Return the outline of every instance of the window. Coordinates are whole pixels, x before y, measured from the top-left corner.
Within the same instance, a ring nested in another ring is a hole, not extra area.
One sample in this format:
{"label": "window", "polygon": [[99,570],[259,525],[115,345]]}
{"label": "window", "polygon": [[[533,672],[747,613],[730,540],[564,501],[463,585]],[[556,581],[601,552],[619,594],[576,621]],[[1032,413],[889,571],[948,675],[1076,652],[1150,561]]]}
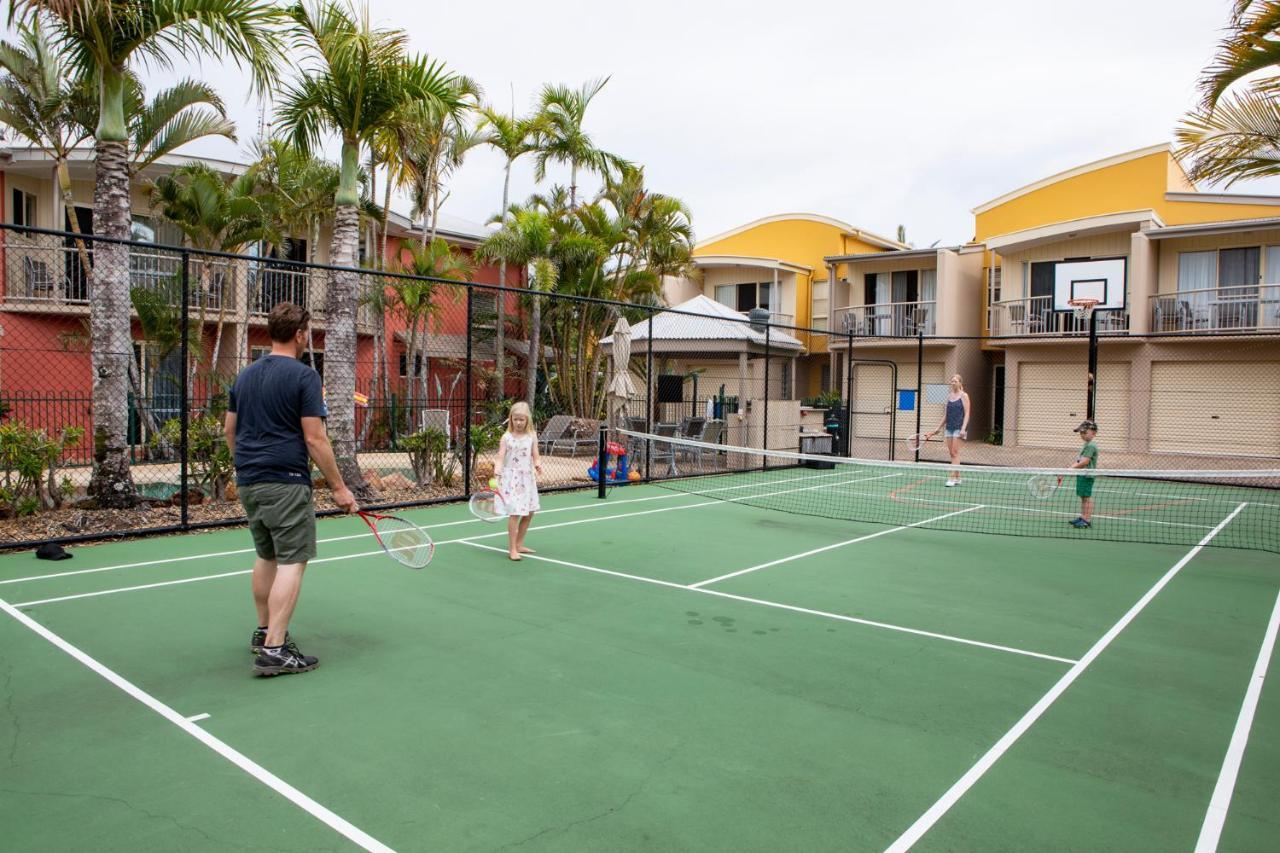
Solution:
{"label": "window", "polygon": [[[400,353],[399,358],[399,375],[402,379],[407,377],[407,353]],[[423,361],[421,353],[415,354],[415,377],[420,377],[422,374]]]}
{"label": "window", "polygon": [[927,269],[921,271],[920,301],[925,302],[935,302],[937,297],[936,292],[937,269]]}
{"label": "window", "polygon": [[[989,269],[989,303],[994,304],[1001,301],[1001,266],[994,266]],[[1026,267],[1024,263],[1023,279],[1024,277],[1024,288],[1027,274]]]}
{"label": "window", "polygon": [[496,328],[497,316],[497,293],[490,291],[484,291],[477,289],[472,289],[472,315],[476,326],[482,328]]}
{"label": "window", "polygon": [[771,282],[717,285],[715,289],[715,300],[720,303],[740,312],[748,312],[754,308],[762,308],[769,309],[776,301],[773,297],[773,287]]}
{"label": "window", "polygon": [[1255,287],[1259,283],[1260,269],[1260,247],[1221,249],[1218,254],[1218,287]]}
{"label": "window", "polygon": [[1202,252],[1183,252],[1179,254],[1177,290],[1181,293],[1214,289],[1217,284],[1217,251],[1204,251]]}
{"label": "window", "polygon": [[304,351],[299,358],[302,363],[313,367],[322,379],[324,375],[324,350],[314,350],[314,365],[312,362],[312,351]]}
{"label": "window", "polygon": [[829,329],[829,284],[825,281],[813,282],[811,293],[811,320],[813,328],[822,329]]}
{"label": "window", "polygon": [[12,221],[14,225],[33,227],[37,226],[36,195],[15,188],[12,192]]}
{"label": "window", "polygon": [[864,277],[864,305],[886,304],[891,301],[890,278],[889,273],[867,273]]}
{"label": "window", "polygon": [[823,392],[827,392],[832,390],[831,379],[831,366],[829,362],[824,362],[820,368],[820,387]]}
{"label": "window", "polygon": [[271,347],[256,346],[250,347],[250,361],[255,361],[262,357],[269,355],[271,351]]}
{"label": "window", "polygon": [[781,369],[780,394],[779,399],[784,400],[788,400],[792,399],[792,380],[793,362],[789,360],[784,362],[780,365]]}

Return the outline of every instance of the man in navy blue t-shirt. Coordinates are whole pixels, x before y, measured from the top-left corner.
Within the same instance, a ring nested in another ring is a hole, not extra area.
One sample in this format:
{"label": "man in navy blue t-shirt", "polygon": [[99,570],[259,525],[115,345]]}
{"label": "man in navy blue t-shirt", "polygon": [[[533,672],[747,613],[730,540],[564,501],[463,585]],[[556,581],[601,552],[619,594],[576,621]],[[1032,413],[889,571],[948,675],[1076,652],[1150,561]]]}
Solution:
{"label": "man in navy blue t-shirt", "polygon": [[321,381],[316,371],[298,360],[305,344],[309,313],[293,303],[279,303],[267,316],[273,351],[242,370],[231,389],[225,427],[227,443],[234,458],[239,497],[246,512],[257,555],[251,585],[259,622],[251,640],[255,672],[263,676],[306,672],[318,666],[317,658],[303,655],[286,631],[298,598],[306,564],[316,556],[316,529],[310,463],[313,459],[324,476],[336,505],[348,512],[356,510],[356,500],[341,478],[324,426],[325,409]]}

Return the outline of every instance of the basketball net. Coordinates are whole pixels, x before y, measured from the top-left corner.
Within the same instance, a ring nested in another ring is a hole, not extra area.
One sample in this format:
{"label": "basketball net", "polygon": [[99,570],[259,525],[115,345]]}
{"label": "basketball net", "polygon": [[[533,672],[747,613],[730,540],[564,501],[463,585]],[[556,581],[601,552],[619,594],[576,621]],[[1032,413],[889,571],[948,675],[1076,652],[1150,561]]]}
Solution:
{"label": "basketball net", "polygon": [[1072,308],[1075,319],[1083,321],[1087,320],[1097,304],[1099,300],[1091,298],[1076,298],[1068,301],[1068,303]]}

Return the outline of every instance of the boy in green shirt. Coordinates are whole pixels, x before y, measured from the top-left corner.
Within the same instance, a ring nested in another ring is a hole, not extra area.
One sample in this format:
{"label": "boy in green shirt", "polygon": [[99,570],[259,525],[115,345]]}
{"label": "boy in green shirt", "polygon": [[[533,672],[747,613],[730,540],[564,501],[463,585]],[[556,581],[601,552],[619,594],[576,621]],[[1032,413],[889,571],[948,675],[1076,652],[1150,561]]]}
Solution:
{"label": "boy in green shirt", "polygon": [[[1073,431],[1079,434],[1084,443],[1079,454],[1071,467],[1093,469],[1097,468],[1098,448],[1094,441],[1098,428],[1096,422],[1086,419]],[[1081,529],[1090,528],[1093,505],[1093,492],[1095,477],[1091,475],[1076,476],[1076,492],[1081,500],[1081,515],[1070,522],[1071,526]]]}

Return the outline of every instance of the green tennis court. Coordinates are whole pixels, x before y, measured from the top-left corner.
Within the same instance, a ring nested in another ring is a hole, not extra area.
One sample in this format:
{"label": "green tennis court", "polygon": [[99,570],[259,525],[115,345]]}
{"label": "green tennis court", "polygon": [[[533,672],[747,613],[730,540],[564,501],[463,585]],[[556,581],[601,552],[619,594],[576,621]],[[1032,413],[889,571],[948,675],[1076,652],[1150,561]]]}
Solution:
{"label": "green tennis court", "polygon": [[[928,484],[841,480],[837,474],[786,469],[748,478],[705,477],[701,495],[641,484],[614,490],[605,502],[583,493],[546,496],[528,542],[539,554],[516,565],[504,557],[505,530],[473,521],[461,505],[404,512],[437,540],[435,562],[415,573],[383,557],[359,519],[328,520],[291,630],[322,667],[303,678],[253,679],[247,643],[253,620],[244,530],[76,548],[74,561],[42,564],[26,553],[0,557],[0,825],[12,850],[640,850],[1107,850],[1272,849],[1280,832],[1280,694],[1262,679],[1280,617],[1276,553],[1217,545],[1275,516],[1276,492],[1246,489],[1180,492],[1177,515],[1135,492],[1099,496],[1099,524],[1169,523],[1177,541],[1104,541],[1100,536],[1048,537],[1074,508],[1069,490],[1040,505],[1023,496],[1015,513],[1046,527],[1021,537],[930,528],[998,512],[962,491]],[[756,499],[799,477],[825,477],[828,486],[892,508],[894,523],[870,523],[783,512]]]}

